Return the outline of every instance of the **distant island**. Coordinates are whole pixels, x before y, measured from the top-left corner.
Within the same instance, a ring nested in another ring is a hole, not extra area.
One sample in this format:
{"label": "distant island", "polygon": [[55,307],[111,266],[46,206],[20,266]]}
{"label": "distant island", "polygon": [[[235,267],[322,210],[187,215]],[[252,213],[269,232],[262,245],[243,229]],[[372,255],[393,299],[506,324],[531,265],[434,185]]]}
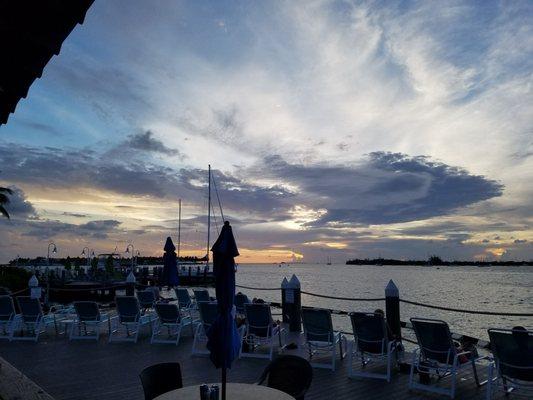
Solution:
{"label": "distant island", "polygon": [[406,265],[429,266],[505,266],[529,266],[533,265],[533,260],[527,261],[475,261],[471,260],[465,261],[460,261],[456,260],[452,261],[445,261],[437,256],[432,256],[425,260],[404,260],[380,258],[370,259],[352,259],[346,261],[346,265]]}

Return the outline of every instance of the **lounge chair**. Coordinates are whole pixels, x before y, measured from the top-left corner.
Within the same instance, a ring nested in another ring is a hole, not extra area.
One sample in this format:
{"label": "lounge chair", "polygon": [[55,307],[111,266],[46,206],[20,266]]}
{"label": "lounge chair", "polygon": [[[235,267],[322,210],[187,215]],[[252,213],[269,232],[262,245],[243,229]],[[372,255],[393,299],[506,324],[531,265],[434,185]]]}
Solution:
{"label": "lounge chair", "polygon": [[[143,326],[148,325],[152,333],[152,330],[156,317],[150,314],[142,315],[138,299],[133,296],[117,296],[115,300],[116,304],[117,318],[112,319],[111,324],[109,324],[109,342],[124,341],[133,342],[137,342],[140,330]],[[124,330],[125,336],[121,335],[121,329]]]}
{"label": "lounge chair", "polygon": [[13,336],[11,340],[31,340],[37,342],[40,334],[44,333],[49,325],[54,325],[57,331],[56,321],[53,315],[44,315],[39,299],[25,296],[17,297],[17,299],[20,310],[20,316],[15,327],[15,331],[21,330],[22,336]]}
{"label": "lounge chair", "polygon": [[304,397],[311,384],[313,376],[313,370],[309,362],[303,358],[293,355],[281,355],[269,363],[263,372],[258,383],[260,385],[267,381],[267,386],[289,394],[297,400],[304,400]]}
{"label": "lounge chair", "polygon": [[185,311],[189,311],[195,308],[195,305],[191,297],[187,288],[174,288],[180,310]]}
{"label": "lounge chair", "polygon": [[142,313],[144,314],[149,310],[154,308],[154,304],[156,300],[155,296],[154,291],[148,288],[148,289],[141,291],[137,291],[137,296]]}
{"label": "lounge chair", "polygon": [[[274,323],[271,314],[270,304],[266,303],[247,303],[245,307],[246,322],[245,329],[245,336],[244,340],[253,351],[251,352],[241,352],[241,357],[246,357],[267,358],[272,360],[275,342],[274,338],[277,334],[279,341],[279,346],[282,347],[282,334],[285,330]],[[254,349],[265,345],[269,347],[269,353],[256,353]]]}
{"label": "lounge chair", "polygon": [[491,400],[493,391],[501,386],[507,396],[512,391],[516,391],[516,395],[523,395],[529,398],[533,398],[533,331],[515,329],[511,330],[501,329],[489,329],[490,346],[494,356],[494,363],[490,363],[486,399]]}
{"label": "lounge chair", "polygon": [[69,339],[94,340],[98,341],[100,336],[100,329],[102,325],[109,324],[111,323],[110,317],[106,314],[101,314],[97,303],[92,301],[79,301],[73,303],[76,314],[76,318],[71,325]]}
{"label": "lounge chair", "polygon": [[[348,373],[349,377],[363,377],[383,379],[390,383],[391,377],[392,364],[396,359],[396,348],[397,342],[389,339],[387,326],[382,314],[354,312],[350,314],[354,337],[354,340],[348,342],[349,369]],[[387,369],[385,374],[364,371],[365,367],[372,361],[385,361]],[[353,366],[353,358],[361,359],[361,370],[354,371]]]}
{"label": "lounge chair", "polygon": [[337,355],[336,350],[338,344],[341,361],[344,357],[345,353],[341,342],[345,343],[344,349],[346,349],[346,338],[339,332],[333,330],[331,315],[330,310],[311,308],[302,308],[302,319],[305,338],[311,360],[315,354],[324,353],[331,353],[331,363],[311,363],[312,366],[318,368],[327,368],[334,371],[336,366],[336,359]]}
{"label": "lounge chair", "polygon": [[192,348],[192,354],[209,354],[210,352],[205,349],[198,349],[199,344],[206,344],[208,339],[206,335],[208,329],[214,322],[216,318],[218,313],[217,304],[216,302],[199,302],[198,306],[200,318],[200,323],[197,325],[194,337]]}
{"label": "lounge chair", "polygon": [[245,294],[241,293],[237,293],[235,296],[234,301],[237,313],[243,315],[245,311],[244,309],[244,305],[250,302],[248,298]]}
{"label": "lounge chair", "polygon": [[[155,326],[152,333],[151,343],[169,343],[178,345],[183,327],[191,323],[190,318],[181,316],[178,305],[169,303],[155,303],[154,307],[158,317],[155,323]],[[166,334],[166,338],[162,338],[160,337]],[[166,328],[166,333],[161,332]]]}
{"label": "lounge chair", "polygon": [[[478,377],[476,365],[477,361],[486,357],[477,358],[469,351],[464,351],[458,350],[454,343],[447,323],[440,320],[417,318],[411,318],[410,320],[416,335],[419,348],[414,351],[409,380],[409,388],[447,395],[453,399],[455,397],[457,378],[459,371],[469,366],[473,367],[474,376],[477,386],[481,386]],[[444,387],[438,387],[434,385],[415,382],[414,375],[415,370],[424,374],[437,377],[439,381],[445,377],[451,376],[451,384],[449,389]]]}
{"label": "lounge chair", "polygon": [[0,326],[1,328],[0,339],[5,339],[12,340],[18,321],[21,317],[16,313],[13,301],[11,295],[4,295],[0,297]]}
{"label": "lounge chair", "polygon": [[200,302],[207,302],[211,301],[209,293],[210,292],[206,289],[193,289],[193,291],[195,299],[195,303],[197,304]]}

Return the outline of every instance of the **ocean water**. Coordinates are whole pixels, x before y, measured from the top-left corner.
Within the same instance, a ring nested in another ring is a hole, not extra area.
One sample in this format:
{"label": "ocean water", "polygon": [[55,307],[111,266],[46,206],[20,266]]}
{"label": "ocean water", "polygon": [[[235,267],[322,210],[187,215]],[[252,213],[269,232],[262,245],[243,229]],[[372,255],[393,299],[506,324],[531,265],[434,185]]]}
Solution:
{"label": "ocean water", "polygon": [[[533,267],[495,267],[481,268],[473,266],[455,267],[389,266],[353,266],[341,264],[327,266],[323,264],[295,264],[280,267],[272,264],[239,264],[236,279],[238,285],[273,288],[279,287],[284,277],[289,278],[294,274],[299,278],[303,291],[332,296],[366,298],[383,298],[385,287],[391,278],[398,286],[401,298],[424,303],[462,309],[494,311],[499,312],[518,312],[533,313]],[[447,321],[452,331],[484,339],[488,338],[487,329],[491,327],[510,328],[519,324],[533,330],[533,317],[507,317],[467,314],[430,309],[401,303],[401,317],[405,322],[411,317],[437,318]],[[385,302],[358,302],[327,299],[302,294],[302,305],[350,311],[373,311],[377,308],[385,309]],[[238,289],[252,298],[259,297],[267,301],[281,302],[280,291],[261,291],[245,289]],[[333,315],[335,329],[351,331],[349,317]]]}

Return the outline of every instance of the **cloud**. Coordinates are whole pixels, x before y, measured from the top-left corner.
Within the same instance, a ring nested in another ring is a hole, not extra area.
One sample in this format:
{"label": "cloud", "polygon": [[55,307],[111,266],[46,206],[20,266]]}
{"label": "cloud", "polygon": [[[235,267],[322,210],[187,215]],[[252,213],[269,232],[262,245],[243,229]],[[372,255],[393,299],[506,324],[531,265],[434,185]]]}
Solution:
{"label": "cloud", "polygon": [[129,135],[127,140],[123,143],[133,149],[149,152],[161,153],[167,155],[171,156],[180,154],[177,149],[170,148],[166,146],[163,142],[155,138],[152,131],[149,130],[145,132]]}
{"label": "cloud", "polygon": [[94,239],[106,239],[112,233],[117,233],[117,229],[122,222],[114,220],[97,220],[78,225],[51,220],[30,221],[19,227],[23,236],[35,237],[41,239],[49,239],[59,237],[63,238],[68,236],[81,237],[88,237]]}
{"label": "cloud", "polygon": [[85,218],[88,216],[85,214],[76,213],[68,212],[63,212],[62,215],[69,216],[77,218]]}
{"label": "cloud", "polygon": [[10,195],[8,195],[9,199],[9,203],[5,206],[11,218],[17,220],[17,219],[36,218],[36,211],[33,205],[28,201],[24,192],[19,188],[15,186],[9,186],[13,193]]}
{"label": "cloud", "polygon": [[[299,194],[296,199],[313,208],[327,211],[319,220],[312,223],[313,226],[335,223],[346,224],[386,224],[426,219],[449,214],[458,209],[489,199],[501,196],[504,186],[499,183],[481,176],[469,174],[466,170],[434,161],[426,157],[411,157],[405,154],[384,152],[374,152],[357,165],[351,166],[289,164],[278,156],[272,156],[266,159],[264,163],[274,176],[298,187]],[[264,173],[264,170],[256,170],[257,174]]]}

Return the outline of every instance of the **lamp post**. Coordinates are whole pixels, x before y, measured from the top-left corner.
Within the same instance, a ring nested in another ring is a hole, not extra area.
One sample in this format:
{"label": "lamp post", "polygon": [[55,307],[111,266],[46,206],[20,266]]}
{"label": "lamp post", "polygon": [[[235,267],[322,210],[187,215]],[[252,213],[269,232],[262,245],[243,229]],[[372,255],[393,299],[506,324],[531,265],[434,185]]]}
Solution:
{"label": "lamp post", "polygon": [[134,262],[135,252],[133,244],[129,243],[131,244],[128,244],[125,252],[127,254],[129,254],[130,252],[129,250],[131,246],[131,271],[132,270],[133,272]]}
{"label": "lamp post", "polygon": [[47,264],[50,265],[50,250],[52,247],[52,252],[53,254],[57,253],[57,247],[54,242],[50,242],[48,246],[47,259]]}
{"label": "lamp post", "polygon": [[85,256],[86,258],[86,262],[88,267],[90,264],[90,249],[88,247],[84,247],[82,251],[81,256]]}
{"label": "lamp post", "polygon": [[138,258],[141,254],[140,251],[137,250],[136,255],[135,265],[138,266]]}

